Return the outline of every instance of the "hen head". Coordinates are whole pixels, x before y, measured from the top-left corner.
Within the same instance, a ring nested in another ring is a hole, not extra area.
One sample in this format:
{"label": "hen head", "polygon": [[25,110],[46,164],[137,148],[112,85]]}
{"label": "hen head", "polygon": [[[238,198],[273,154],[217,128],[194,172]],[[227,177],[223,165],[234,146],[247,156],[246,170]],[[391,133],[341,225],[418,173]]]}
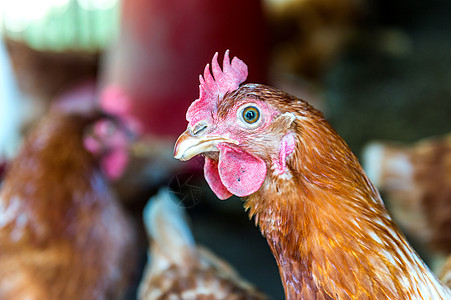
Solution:
{"label": "hen head", "polygon": [[260,188],[268,174],[283,175],[287,170],[286,159],[295,150],[295,143],[296,119],[309,118],[313,116],[322,117],[305,102],[274,88],[257,84],[239,85],[247,79],[247,66],[236,57],[230,62],[228,52],[225,52],[223,70],[219,67],[216,53],[213,59],[212,64],[213,77],[210,73],[209,66],[205,68],[204,77],[200,76],[200,98],[192,103],[187,113],[188,128],[177,140],[174,153],[175,158],[182,160],[188,160],[197,154],[204,154],[206,158],[204,168],[205,177],[211,188],[220,199],[226,199],[233,194],[241,197],[250,195]]}
{"label": "hen head", "polygon": [[112,120],[105,118],[103,118],[93,124],[92,128],[87,133],[84,139],[84,145],[86,149],[99,159],[101,169],[108,179],[113,181],[119,179],[125,171],[129,161],[129,145],[131,142],[131,134],[126,126],[118,120]]}

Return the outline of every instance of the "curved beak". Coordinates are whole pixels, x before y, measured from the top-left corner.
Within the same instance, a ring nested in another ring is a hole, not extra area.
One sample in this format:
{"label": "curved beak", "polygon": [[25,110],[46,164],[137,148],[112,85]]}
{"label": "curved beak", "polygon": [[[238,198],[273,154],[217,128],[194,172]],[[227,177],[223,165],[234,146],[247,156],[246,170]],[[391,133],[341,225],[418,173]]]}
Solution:
{"label": "curved beak", "polygon": [[194,136],[190,134],[188,130],[180,135],[175,144],[174,151],[174,158],[178,159],[182,161],[186,161],[199,154],[207,152],[216,151],[220,151],[215,147],[220,143],[225,142],[229,143],[238,144],[238,142],[234,140],[224,137],[216,135],[212,135]]}

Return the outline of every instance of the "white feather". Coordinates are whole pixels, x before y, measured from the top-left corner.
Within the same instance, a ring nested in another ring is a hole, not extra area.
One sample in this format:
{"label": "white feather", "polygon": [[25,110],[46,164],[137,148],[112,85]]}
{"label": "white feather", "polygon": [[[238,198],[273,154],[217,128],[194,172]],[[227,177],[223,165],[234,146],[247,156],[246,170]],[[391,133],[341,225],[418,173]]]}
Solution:
{"label": "white feather", "polygon": [[363,167],[367,175],[372,182],[376,186],[380,186],[380,184],[382,173],[382,163],[384,155],[385,150],[383,145],[379,143],[374,142],[366,146],[363,151]]}
{"label": "white feather", "polygon": [[157,195],[150,199],[143,212],[143,218],[146,229],[153,243],[157,245],[163,255],[170,261],[178,263],[183,263],[183,259],[186,258],[186,251],[189,249],[195,249],[196,245],[190,229],[186,221],[185,213],[183,208],[176,204],[177,196],[166,188],[159,190]]}

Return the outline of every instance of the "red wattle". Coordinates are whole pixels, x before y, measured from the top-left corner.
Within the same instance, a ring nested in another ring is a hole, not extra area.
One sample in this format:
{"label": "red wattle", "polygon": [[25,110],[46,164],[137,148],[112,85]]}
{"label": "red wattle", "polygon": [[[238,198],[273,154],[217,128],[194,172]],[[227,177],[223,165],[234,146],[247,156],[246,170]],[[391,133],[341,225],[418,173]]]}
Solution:
{"label": "red wattle", "polygon": [[230,144],[223,143],[216,146],[220,151],[219,162],[218,166],[219,174],[222,184],[226,187],[228,191],[240,197],[247,196],[257,191],[263,183],[266,176],[266,165],[264,161],[258,157],[252,155]]}
{"label": "red wattle", "polygon": [[205,158],[204,171],[204,175],[207,182],[212,190],[216,195],[219,199],[224,200],[232,196],[233,194],[228,191],[221,181],[219,174],[218,167],[218,163],[212,159],[211,159],[207,157]]}

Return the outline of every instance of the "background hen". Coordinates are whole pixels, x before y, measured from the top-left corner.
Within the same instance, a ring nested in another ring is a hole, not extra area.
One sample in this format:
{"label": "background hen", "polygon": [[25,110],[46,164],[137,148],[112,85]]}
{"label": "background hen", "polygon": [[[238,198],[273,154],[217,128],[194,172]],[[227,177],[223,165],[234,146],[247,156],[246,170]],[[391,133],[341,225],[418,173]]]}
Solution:
{"label": "background hen", "polygon": [[379,188],[384,195],[388,206],[392,212],[394,217],[409,236],[413,238],[417,243],[421,244],[425,254],[430,257],[434,270],[439,270],[442,266],[444,257],[451,255],[451,134],[443,136],[427,138],[412,144],[403,144],[392,142],[373,142],[364,149],[364,167],[373,183]]}
{"label": "background hen", "polygon": [[230,60],[226,51],[222,71],[215,54],[212,63],[212,76],[208,64],[200,81],[200,96],[187,110],[188,129],[178,138],[173,156],[185,161],[199,154],[205,155],[204,175],[211,188],[220,199],[226,199],[233,195],[244,197],[244,205],[266,238],[278,264],[287,299],[310,298],[340,299],[366,297],[381,299],[408,298],[423,298],[446,299],[451,296],[451,291],[440,283],[408,243],[387,212],[377,191],[366,177],[356,158],[345,143],[324,118],[322,114],[304,101],[274,88],[257,84],[240,85],[247,78],[247,66],[236,57]]}
{"label": "background hen", "polygon": [[93,155],[84,148],[84,135],[88,125],[97,120],[100,116],[65,115],[54,113],[42,120],[30,133],[17,156],[10,165],[0,191],[0,298],[5,299],[118,299],[125,296],[136,268],[136,235],[133,225],[118,203],[114,194],[110,189]]}
{"label": "background hen", "polygon": [[139,298],[143,300],[166,299],[267,299],[264,295],[257,291],[255,287],[239,276],[232,267],[205,248],[196,245],[188,224],[180,202],[174,192],[164,189],[151,199],[144,210],[143,217],[150,240],[149,261],[140,286]]}

